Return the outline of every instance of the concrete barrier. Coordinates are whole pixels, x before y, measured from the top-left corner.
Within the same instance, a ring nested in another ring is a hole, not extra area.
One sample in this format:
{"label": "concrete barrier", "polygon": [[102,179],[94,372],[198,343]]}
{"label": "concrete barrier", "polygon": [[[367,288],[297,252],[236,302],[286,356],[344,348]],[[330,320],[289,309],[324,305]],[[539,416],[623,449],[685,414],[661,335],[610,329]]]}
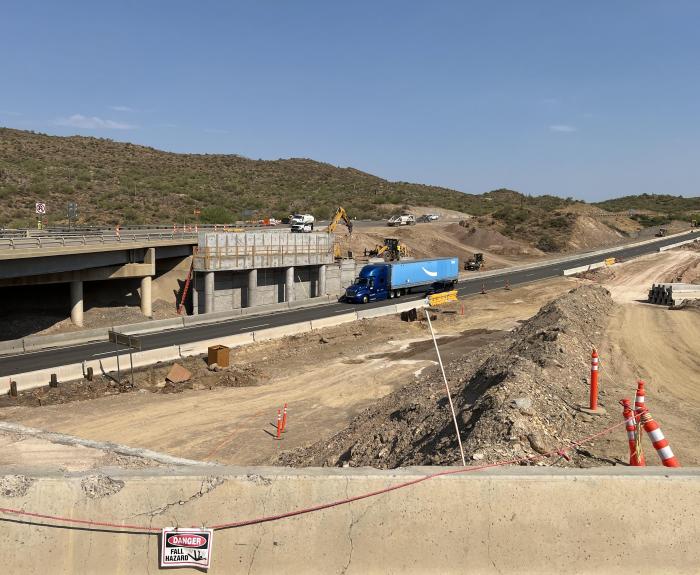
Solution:
{"label": "concrete barrier", "polygon": [[566,276],[573,275],[601,268],[607,265],[605,261],[604,261],[591,264],[563,270],[563,275]]}
{"label": "concrete barrier", "polygon": [[292,324],[266,329],[254,331],[254,341],[264,341],[311,331],[311,322],[302,322],[298,323]]}
{"label": "concrete barrier", "polygon": [[24,348],[26,352],[56,347],[82,344],[91,342],[107,340],[107,336],[108,328],[96,328],[98,329],[84,330],[53,335],[33,336],[24,337]]}
{"label": "concrete barrier", "polygon": [[17,382],[17,389],[21,391],[48,385],[52,374],[55,373],[59,382],[66,382],[81,379],[83,375],[81,364],[69,364],[71,365],[59,366],[53,368],[34,371],[21,373],[7,378],[2,378],[7,381],[11,380]]}
{"label": "concrete barrier", "polygon": [[207,353],[209,347],[216,345],[224,345],[231,348],[247,345],[254,342],[254,337],[253,332],[239,334],[185,344],[179,345],[179,352],[180,356],[185,357],[203,354]]}
{"label": "concrete barrier", "polygon": [[[700,563],[700,524],[696,519],[700,498],[700,473],[699,469],[630,468],[610,467],[585,470],[513,467],[446,476],[377,496],[291,518],[214,532],[211,575],[242,571],[250,574],[273,573],[526,573],[551,574],[572,573],[694,573]],[[386,471],[367,469],[210,468],[170,467],[149,469],[95,470],[79,473],[27,473],[32,482],[25,487],[0,493],[0,507],[58,516],[160,528],[176,525],[213,525],[280,514],[340,500],[416,479],[447,468],[414,468]],[[52,574],[97,573],[104,575],[158,572],[159,537],[130,533],[108,533],[75,525],[75,529],[51,527],[56,521],[3,514],[14,521],[4,522],[0,534],[4,572],[45,575],[49,556]],[[100,472],[109,474],[115,493],[87,498],[82,481]],[[177,573],[198,573],[181,568]]]}
{"label": "concrete barrier", "polygon": [[691,239],[672,244],[660,247],[658,251],[661,252],[665,251],[688,244],[696,242],[700,240],[699,238],[694,238],[692,239]]}
{"label": "concrete barrier", "polygon": [[[363,309],[358,309],[356,313],[358,319],[366,319],[390,315],[397,313],[397,305],[389,305],[375,308]],[[411,307],[416,307],[415,305]]]}
{"label": "concrete barrier", "polygon": [[262,305],[249,308],[242,308],[241,313],[244,316],[262,314],[267,314],[271,312],[280,311],[289,309],[287,302],[281,302],[279,303]]}
{"label": "concrete barrier", "polygon": [[182,316],[176,318],[172,318],[160,320],[153,320],[146,322],[122,325],[112,327],[112,331],[133,335],[146,333],[154,331],[159,331],[182,328],[184,325]]}
{"label": "concrete barrier", "polygon": [[0,355],[10,355],[25,352],[24,346],[23,339],[14,339],[16,340],[11,340],[0,342]]}
{"label": "concrete barrier", "polygon": [[426,303],[424,299],[408,302],[404,302],[394,305],[397,314],[407,310],[415,308],[419,309],[425,307],[426,307]]}
{"label": "concrete barrier", "polygon": [[330,327],[346,323],[357,321],[357,316],[356,312],[349,312],[351,313],[346,313],[319,319],[311,321],[311,329],[320,329],[326,327]]}
{"label": "concrete barrier", "polygon": [[208,313],[210,314],[200,314],[192,316],[183,316],[183,322],[184,326],[187,327],[231,320],[239,318],[242,314],[242,309],[236,309],[231,311]]}

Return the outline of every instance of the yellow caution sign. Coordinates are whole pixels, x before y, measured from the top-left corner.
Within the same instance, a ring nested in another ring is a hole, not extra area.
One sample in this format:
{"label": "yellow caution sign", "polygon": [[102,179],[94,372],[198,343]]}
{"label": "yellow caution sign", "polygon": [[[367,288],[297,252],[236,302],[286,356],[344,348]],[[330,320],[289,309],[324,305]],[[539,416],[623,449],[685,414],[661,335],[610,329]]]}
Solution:
{"label": "yellow caution sign", "polygon": [[457,301],[457,290],[453,290],[446,292],[438,293],[428,296],[428,304],[431,306],[436,306],[441,305],[445,303],[453,301]]}
{"label": "yellow caution sign", "polygon": [[616,259],[613,257],[611,258],[606,258],[604,262],[606,266],[610,266],[616,263]]}

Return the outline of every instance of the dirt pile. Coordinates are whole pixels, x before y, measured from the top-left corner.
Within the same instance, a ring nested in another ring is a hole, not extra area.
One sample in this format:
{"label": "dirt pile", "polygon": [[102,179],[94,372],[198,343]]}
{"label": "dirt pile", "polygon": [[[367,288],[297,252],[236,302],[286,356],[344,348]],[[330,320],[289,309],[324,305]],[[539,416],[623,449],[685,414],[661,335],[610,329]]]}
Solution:
{"label": "dirt pile", "polygon": [[[508,339],[448,363],[445,367],[453,396],[466,457],[474,461],[498,461],[526,457],[547,451],[560,444],[580,439],[617,420],[608,415],[596,418],[579,411],[578,407],[587,397],[590,350],[602,337],[601,318],[607,316],[614,305],[606,289],[596,286],[582,286],[544,306],[539,313],[515,330]],[[461,461],[448,402],[441,379],[436,375],[406,386],[378,401],[376,405],[362,412],[347,429],[330,438],[301,449],[282,453],[274,463],[297,466],[366,466],[389,468],[410,465],[442,465],[457,464]],[[585,449],[580,448],[567,454],[570,460],[559,458],[556,464],[585,466],[613,462]],[[614,417],[618,411],[610,406]]]}
{"label": "dirt pile", "polygon": [[192,375],[187,381],[177,382],[168,381],[166,376],[171,369],[170,364],[158,364],[154,366],[134,369],[134,380],[132,384],[128,363],[122,365],[121,379],[114,372],[108,376],[96,375],[92,381],[85,379],[69,382],[59,382],[57,387],[44,386],[19,392],[17,399],[9,396],[9,392],[0,395],[0,408],[20,406],[37,407],[69,403],[125,394],[152,393],[168,394],[181,393],[187,390],[211,390],[223,387],[247,387],[260,385],[264,377],[263,371],[250,363],[240,362],[227,368],[208,369],[204,359],[197,357],[190,357],[181,361]]}

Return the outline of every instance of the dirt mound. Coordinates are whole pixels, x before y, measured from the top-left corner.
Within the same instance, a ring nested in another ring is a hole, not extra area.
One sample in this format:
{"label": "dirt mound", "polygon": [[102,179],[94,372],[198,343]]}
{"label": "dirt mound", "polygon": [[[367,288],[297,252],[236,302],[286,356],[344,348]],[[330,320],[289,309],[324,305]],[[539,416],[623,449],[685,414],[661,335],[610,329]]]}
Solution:
{"label": "dirt mound", "polygon": [[570,238],[566,245],[571,249],[576,250],[592,249],[620,244],[619,243],[624,239],[624,235],[605,224],[604,220],[601,220],[586,216],[579,216],[575,220]]}
{"label": "dirt mound", "polygon": [[[445,367],[453,394],[458,421],[466,454],[472,460],[499,461],[541,453],[557,445],[587,436],[609,421],[610,416],[594,417],[580,412],[577,407],[587,396],[587,379],[590,368],[590,349],[601,337],[600,317],[607,317],[614,303],[606,289],[596,286],[582,286],[544,306],[536,315],[514,331],[509,339],[449,363]],[[362,412],[346,430],[308,447],[280,454],[274,463],[298,466],[368,466],[388,468],[410,465],[441,465],[458,464],[461,460],[444,386],[438,374],[405,387],[378,401],[376,405]],[[582,466],[611,461],[580,448],[569,455],[571,463],[560,457],[557,464]]]}
{"label": "dirt mound", "polygon": [[529,245],[518,242],[505,236],[496,230],[490,228],[474,225],[467,221],[465,228],[457,224],[451,224],[446,226],[445,230],[451,233],[457,239],[467,244],[496,254],[505,255],[542,255],[541,251]]}

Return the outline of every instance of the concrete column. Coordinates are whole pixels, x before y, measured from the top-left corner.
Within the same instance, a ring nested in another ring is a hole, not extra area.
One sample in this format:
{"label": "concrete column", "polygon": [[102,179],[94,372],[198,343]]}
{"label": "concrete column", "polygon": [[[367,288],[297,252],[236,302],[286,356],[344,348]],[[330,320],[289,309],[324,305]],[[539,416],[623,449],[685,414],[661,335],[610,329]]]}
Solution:
{"label": "concrete column", "polygon": [[142,314],[148,317],[152,317],[152,299],[151,292],[152,280],[151,276],[146,276],[141,279],[141,287],[140,291],[141,309]]}
{"label": "concrete column", "polygon": [[79,280],[77,281],[72,281],[70,284],[71,310],[71,320],[74,325],[81,327],[83,326],[83,282]]}
{"label": "concrete column", "polygon": [[211,313],[215,311],[214,299],[215,297],[215,272],[205,272],[204,277],[204,295],[205,299],[204,306],[205,307],[204,312],[207,313]]}
{"label": "concrete column", "polygon": [[294,301],[294,280],[295,268],[292,266],[286,269],[285,284],[285,301],[290,302]]}
{"label": "concrete column", "polygon": [[257,269],[252,269],[248,271],[247,302],[247,307],[253,307],[257,305],[257,280]]}
{"label": "concrete column", "polygon": [[319,297],[327,295],[326,280],[326,264],[319,266],[318,272],[318,276],[317,289],[316,297]]}

